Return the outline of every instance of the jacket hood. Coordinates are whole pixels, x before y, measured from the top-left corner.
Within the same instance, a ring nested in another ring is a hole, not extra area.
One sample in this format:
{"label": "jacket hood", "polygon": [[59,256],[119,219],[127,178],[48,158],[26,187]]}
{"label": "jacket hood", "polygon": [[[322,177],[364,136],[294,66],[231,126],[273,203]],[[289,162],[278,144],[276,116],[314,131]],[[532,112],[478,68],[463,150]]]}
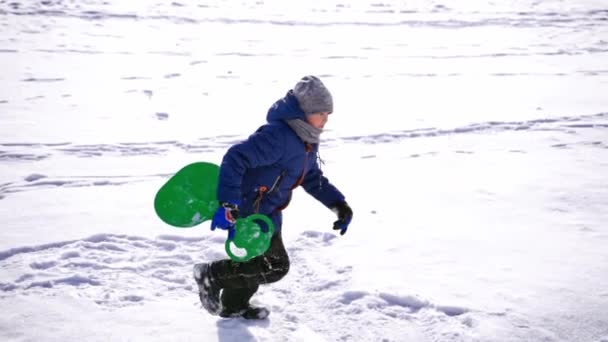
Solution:
{"label": "jacket hood", "polygon": [[299,119],[306,120],[306,115],[300,108],[298,101],[293,92],[293,90],[289,90],[284,97],[278,100],[272,105],[268,111],[266,120],[270,123],[271,122],[282,121],[292,119]]}

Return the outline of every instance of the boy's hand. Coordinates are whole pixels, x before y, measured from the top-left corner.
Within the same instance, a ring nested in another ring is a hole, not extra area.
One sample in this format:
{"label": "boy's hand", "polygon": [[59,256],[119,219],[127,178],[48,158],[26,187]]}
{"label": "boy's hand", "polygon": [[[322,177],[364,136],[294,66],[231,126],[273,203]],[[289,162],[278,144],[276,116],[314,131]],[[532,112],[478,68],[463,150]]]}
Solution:
{"label": "boy's hand", "polygon": [[333,212],[337,214],[338,220],[334,222],[333,229],[336,230],[340,230],[340,234],[343,235],[345,234],[353,216],[353,211],[346,202],[338,202],[331,206],[330,208]]}
{"label": "boy's hand", "polygon": [[228,230],[232,233],[234,230],[234,226],[236,221],[239,217],[239,213],[238,204],[231,203],[227,202],[221,202],[220,206],[214,215],[212,219],[211,226],[212,231],[218,228]]}

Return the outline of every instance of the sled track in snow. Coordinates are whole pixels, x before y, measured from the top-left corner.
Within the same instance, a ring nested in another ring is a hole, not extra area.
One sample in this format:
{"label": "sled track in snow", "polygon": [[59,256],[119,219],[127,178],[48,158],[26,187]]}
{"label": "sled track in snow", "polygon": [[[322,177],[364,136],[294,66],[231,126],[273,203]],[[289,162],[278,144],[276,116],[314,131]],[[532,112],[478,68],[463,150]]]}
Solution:
{"label": "sled track in snow", "polygon": [[[280,8],[274,11],[283,15],[273,19],[259,19],[256,13],[269,10],[264,2],[253,3],[241,7],[237,15],[227,17],[221,5],[211,2],[196,4],[181,1],[165,2],[150,2],[150,6],[157,8],[158,14],[146,14],[129,7],[122,9],[111,1],[87,1],[84,9],[79,0],[67,2],[48,0],[39,2],[9,1],[0,3],[0,13],[21,16],[52,17],[65,17],[99,21],[116,20],[163,21],[187,25],[198,25],[208,23],[289,26],[311,26],[316,27],[339,26],[395,26],[445,28],[459,28],[493,26],[534,27],[569,27],[575,25],[602,25],[608,12],[604,9],[572,10],[560,13],[548,10],[529,9],[516,11],[502,11],[498,13],[471,12],[456,10],[444,5],[430,3],[426,6],[413,6],[407,3],[403,4],[377,3],[362,7],[345,5],[341,3],[330,3],[324,6],[314,4],[299,9],[299,15],[291,15]],[[444,16],[451,13],[457,15],[468,15],[469,20],[459,20]],[[338,13],[343,20],[336,20],[334,13]],[[392,18],[388,22],[385,17]],[[308,17],[316,19],[301,19]]]}
{"label": "sled track in snow", "polygon": [[[549,149],[564,150],[579,146],[602,149],[608,149],[608,141],[602,138],[608,130],[608,113],[599,113],[594,115],[572,116],[553,118],[546,118],[524,121],[496,121],[472,124],[451,129],[423,128],[357,136],[349,136],[334,138],[328,138],[323,142],[324,148],[338,148],[353,145],[379,146],[417,139],[431,139],[445,137],[513,132],[524,134],[531,133],[543,133],[568,137],[568,141],[549,139],[545,141]],[[245,138],[232,135],[200,138],[192,142],[170,141],[148,142],[124,142],[112,144],[91,144],[83,145],[66,142],[49,144],[30,142],[0,143],[0,162],[15,163],[33,163],[54,158],[76,158],[101,162],[106,158],[118,158],[126,161],[126,158],[142,156],[165,156],[175,153],[184,153],[200,155],[222,151]],[[89,175],[51,176],[43,174],[33,173],[24,175],[21,179],[0,183],[0,201],[13,193],[52,188],[68,188],[117,186],[169,178],[169,173],[157,173],[134,175]],[[408,150],[405,157],[414,158],[437,155],[441,153],[472,154],[477,152],[455,148],[448,151]],[[503,149],[513,153],[526,153],[526,151],[506,145]],[[368,150],[360,153],[359,158],[364,159],[377,157]],[[585,133],[594,130],[592,134]]]}
{"label": "sled track in snow", "polygon": [[[67,142],[50,144],[31,142],[0,143],[0,161],[9,162],[29,162],[47,159],[57,155],[62,155],[90,159],[101,158],[109,156],[116,157],[124,157],[154,155],[166,155],[172,152],[181,152],[197,154],[211,152],[226,148],[246,138],[246,136],[220,135],[220,136],[200,138],[193,142],[171,141],[143,142],[121,142],[110,144],[90,144],[84,145]],[[608,112],[591,115],[573,116],[567,116],[555,118],[543,118],[525,121],[495,121],[476,123],[454,128],[436,128],[432,127],[407,130],[400,130],[357,136],[348,136],[325,139],[323,143],[330,146],[346,143],[385,144],[409,139],[428,138],[466,134],[487,133],[495,133],[517,131],[528,131],[532,132],[547,131],[575,134],[580,131],[588,129],[597,129],[608,130]],[[608,141],[588,142],[602,148],[608,148]]]}
{"label": "sled track in snow", "polygon": [[[0,281],[0,299],[21,295],[35,296],[41,299],[67,291],[111,310],[119,310],[123,307],[142,304],[151,301],[191,298],[194,305],[199,305],[191,272],[194,262],[223,258],[223,237],[192,238],[164,235],[154,239],[125,235],[99,234],[85,239],[59,242],[43,245],[18,247],[0,252],[0,267],[9,275]],[[438,304],[411,294],[390,293],[372,289],[362,290],[352,288],[350,282],[352,265],[335,265],[331,260],[314,257],[323,254],[319,249],[332,248],[336,235],[306,230],[294,241],[287,241],[292,267],[287,277],[277,283],[261,287],[253,301],[268,305],[272,312],[272,337],[287,341],[304,329],[328,340],[349,340],[372,341],[382,335],[386,341],[396,341],[405,336],[411,336],[413,330],[424,326],[433,339],[466,336],[473,321],[467,315],[469,308]],[[232,329],[238,324],[241,330],[253,323],[236,320],[218,321],[219,330]],[[372,314],[382,325],[369,326],[361,332],[360,327],[365,325]],[[337,323],[353,329],[334,329]],[[442,327],[450,326],[449,334]],[[201,308],[201,315],[207,315]]]}
{"label": "sled track in snow", "polygon": [[100,234],[85,239],[60,242],[37,246],[18,247],[0,252],[0,262],[4,270],[8,270],[17,275],[13,280],[5,279],[0,284],[0,298],[21,293],[35,293],[41,295],[55,291],[61,291],[66,287],[77,287],[81,296],[87,297],[99,304],[114,307],[124,306],[151,299],[141,293],[156,292],[149,289],[157,289],[159,294],[171,294],[175,292],[191,292],[193,288],[189,276],[192,263],[204,242],[200,239],[184,238],[176,236],[160,236],[154,240],[135,236]]}

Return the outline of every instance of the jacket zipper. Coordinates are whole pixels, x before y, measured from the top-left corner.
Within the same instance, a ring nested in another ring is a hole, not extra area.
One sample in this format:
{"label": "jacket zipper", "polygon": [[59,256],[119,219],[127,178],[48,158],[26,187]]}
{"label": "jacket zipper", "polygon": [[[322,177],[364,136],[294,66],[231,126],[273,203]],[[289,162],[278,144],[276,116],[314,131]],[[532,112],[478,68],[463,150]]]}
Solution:
{"label": "jacket zipper", "polygon": [[[266,186],[260,186],[258,189],[258,194],[254,202],[255,213],[258,213],[264,194],[269,194],[276,190],[285,175],[286,171],[282,170],[280,175],[276,178],[269,190]],[[296,182],[290,189],[290,190],[294,189],[301,185],[305,177],[306,173],[307,163],[308,165],[309,154],[313,148],[311,144],[305,142],[305,156],[304,163],[301,175]],[[291,191],[288,199],[285,204],[277,208],[274,212],[278,212],[284,210],[289,204],[291,200]]]}

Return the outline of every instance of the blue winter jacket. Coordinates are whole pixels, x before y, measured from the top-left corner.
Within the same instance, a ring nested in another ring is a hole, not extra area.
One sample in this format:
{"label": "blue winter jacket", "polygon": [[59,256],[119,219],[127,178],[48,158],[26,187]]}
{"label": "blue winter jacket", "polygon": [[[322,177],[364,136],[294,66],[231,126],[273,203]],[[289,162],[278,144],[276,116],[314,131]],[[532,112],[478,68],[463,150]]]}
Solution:
{"label": "blue winter jacket", "polygon": [[317,160],[318,144],[309,144],[302,141],[284,120],[297,118],[305,120],[305,114],[300,108],[293,92],[289,91],[286,96],[274,103],[267,113],[267,124],[262,126],[246,140],[232,146],[224,156],[220,168],[218,191],[218,200],[239,204],[241,218],[256,213],[265,214],[271,218],[275,226],[275,234],[281,231],[282,219],[281,211],[290,203],[293,189],[300,185],[311,195],[327,207],[339,201],[344,201],[344,197],[340,191],[329,182],[320,169]]}

